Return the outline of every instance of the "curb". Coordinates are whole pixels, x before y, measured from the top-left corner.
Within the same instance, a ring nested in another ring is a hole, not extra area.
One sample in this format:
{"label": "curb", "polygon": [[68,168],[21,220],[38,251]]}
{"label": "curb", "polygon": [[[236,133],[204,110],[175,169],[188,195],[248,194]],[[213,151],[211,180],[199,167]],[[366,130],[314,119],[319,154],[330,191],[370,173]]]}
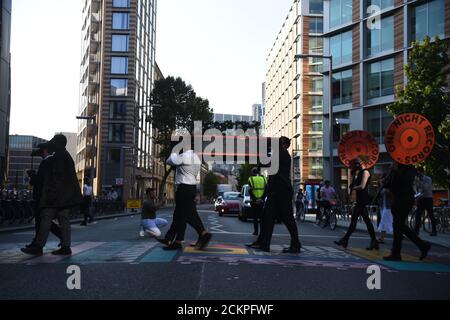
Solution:
{"label": "curb", "polygon": [[[140,216],[140,211],[132,212],[128,212],[124,211],[126,212],[115,214],[107,215],[96,217],[94,217],[94,221],[103,220],[107,220],[120,217],[124,217],[131,216],[139,214]],[[1,228],[0,230],[0,234],[3,233],[15,232],[16,231],[34,230],[35,228],[34,224],[29,224],[27,225],[19,226],[8,228]],[[85,220],[83,219],[85,218],[77,218],[75,219],[70,221],[71,225],[74,224],[80,223]],[[167,207],[161,208],[161,210],[168,209],[172,209],[173,207],[174,206],[169,206]]]}

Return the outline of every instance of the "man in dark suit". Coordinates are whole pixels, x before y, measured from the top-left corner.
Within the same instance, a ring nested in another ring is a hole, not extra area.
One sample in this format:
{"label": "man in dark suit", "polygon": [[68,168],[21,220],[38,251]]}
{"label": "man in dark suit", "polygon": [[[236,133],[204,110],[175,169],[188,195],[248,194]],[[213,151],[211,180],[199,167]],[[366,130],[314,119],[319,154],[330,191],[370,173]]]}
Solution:
{"label": "man in dark suit", "polygon": [[[30,184],[33,188],[33,204],[34,208],[35,230],[35,236],[31,244],[27,245],[26,248],[34,247],[36,243],[36,237],[39,231],[41,222],[41,211],[39,205],[42,193],[43,183],[44,177],[49,174],[50,166],[50,159],[53,155],[53,151],[48,143],[43,143],[38,146],[38,150],[33,151],[32,156],[41,156],[42,160],[39,166],[37,173],[33,170],[30,170],[27,172],[30,178]],[[52,221],[50,231],[61,240],[61,230],[59,226]]]}
{"label": "man in dark suit", "polygon": [[261,233],[256,243],[250,247],[265,251],[270,253],[270,245],[274,227],[275,221],[278,217],[286,225],[291,237],[290,247],[283,250],[284,253],[300,253],[301,245],[299,238],[297,225],[294,218],[293,211],[293,189],[290,178],[291,158],[288,149],[290,146],[290,139],[286,137],[281,137],[279,141],[279,169],[277,173],[269,176],[268,185],[268,194],[262,219]]}
{"label": "man in dark suit", "polygon": [[50,230],[52,220],[57,218],[61,227],[62,235],[61,248],[51,253],[57,255],[69,255],[72,253],[70,248],[71,240],[70,222],[69,218],[71,210],[75,207],[79,207],[82,202],[82,197],[80,187],[76,175],[74,162],[70,155],[66,149],[67,139],[63,134],[56,135],[49,143],[54,147],[55,153],[49,162],[50,170],[44,177],[43,188],[40,204],[42,211],[42,218],[40,227],[35,246],[21,249],[25,253],[35,255],[42,255]]}
{"label": "man in dark suit", "polygon": [[391,174],[387,177],[383,183],[384,187],[389,188],[392,194],[392,202],[391,209],[393,217],[393,229],[394,233],[393,238],[393,244],[390,255],[382,258],[385,260],[390,261],[402,261],[401,252],[403,235],[409,238],[419,249],[421,253],[419,259],[422,260],[426,257],[430,249],[431,245],[417,236],[405,223],[414,203],[414,193],[413,185],[417,172],[414,167],[396,163],[394,163],[391,168]]}

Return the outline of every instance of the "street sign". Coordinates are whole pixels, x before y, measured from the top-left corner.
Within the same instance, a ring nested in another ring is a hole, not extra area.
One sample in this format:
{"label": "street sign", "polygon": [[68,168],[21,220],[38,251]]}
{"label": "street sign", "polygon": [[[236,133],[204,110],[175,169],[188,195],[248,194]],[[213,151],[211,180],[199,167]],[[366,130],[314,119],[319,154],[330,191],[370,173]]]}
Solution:
{"label": "street sign", "polygon": [[137,199],[130,199],[128,200],[127,201],[127,209],[140,209],[142,206],[141,200]]}

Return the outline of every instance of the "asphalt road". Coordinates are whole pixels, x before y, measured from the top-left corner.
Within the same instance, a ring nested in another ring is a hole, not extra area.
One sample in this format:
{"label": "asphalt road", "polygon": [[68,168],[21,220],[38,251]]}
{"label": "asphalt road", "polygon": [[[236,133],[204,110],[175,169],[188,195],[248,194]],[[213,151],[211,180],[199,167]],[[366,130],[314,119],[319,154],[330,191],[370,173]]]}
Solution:
{"label": "asphalt road", "polygon": [[[240,222],[235,216],[218,217],[209,206],[200,206],[199,210],[203,220],[213,235],[210,247],[202,253],[186,246],[183,252],[165,252],[153,238],[138,238],[139,215],[100,221],[87,227],[72,225],[72,236],[74,255],[69,258],[56,258],[48,254],[35,258],[22,254],[19,249],[33,237],[33,231],[24,231],[0,235],[0,299],[153,299],[185,300],[198,299],[206,300],[319,299],[450,299],[450,249],[433,246],[429,258],[422,262],[417,259],[419,252],[408,240],[404,243],[404,262],[384,263],[380,257],[388,253],[391,243],[390,238],[379,252],[368,252],[364,249],[370,241],[366,233],[355,232],[347,251],[336,247],[332,242],[343,235],[344,230],[324,230],[310,223],[299,223],[303,252],[298,255],[282,254],[281,249],[289,244],[289,236],[283,224],[275,227],[271,253],[260,253],[247,248],[243,245],[254,240],[252,224]],[[381,290],[368,290],[367,285],[367,268],[371,265],[378,265],[381,269]],[[69,275],[66,269],[72,265],[80,266],[81,276],[81,290],[69,290],[66,285]],[[188,227],[186,245],[196,240],[195,232]],[[47,253],[55,248],[57,243],[55,238],[49,238]],[[170,219],[170,210],[161,210],[160,216]]]}

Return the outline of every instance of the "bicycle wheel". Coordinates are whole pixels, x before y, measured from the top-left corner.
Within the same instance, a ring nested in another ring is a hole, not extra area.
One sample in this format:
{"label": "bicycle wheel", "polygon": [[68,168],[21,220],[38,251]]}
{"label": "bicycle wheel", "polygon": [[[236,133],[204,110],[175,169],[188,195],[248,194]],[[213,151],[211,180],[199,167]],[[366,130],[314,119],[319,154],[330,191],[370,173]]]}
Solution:
{"label": "bicycle wheel", "polygon": [[337,226],[337,217],[334,211],[333,210],[330,214],[329,222],[330,228],[331,230],[335,230]]}

